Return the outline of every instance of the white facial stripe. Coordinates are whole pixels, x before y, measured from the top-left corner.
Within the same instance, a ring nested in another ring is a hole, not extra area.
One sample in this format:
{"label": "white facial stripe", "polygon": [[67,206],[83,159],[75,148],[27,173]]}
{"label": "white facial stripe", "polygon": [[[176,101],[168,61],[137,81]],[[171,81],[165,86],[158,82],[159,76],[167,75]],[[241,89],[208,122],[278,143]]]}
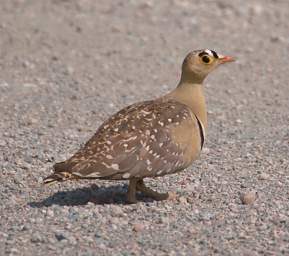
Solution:
{"label": "white facial stripe", "polygon": [[207,50],[204,50],[205,53],[212,57],[216,58],[217,59],[221,57],[213,50],[205,49]]}
{"label": "white facial stripe", "polygon": [[208,55],[213,56],[213,52],[212,54],[211,50],[207,49],[203,52],[206,52]]}

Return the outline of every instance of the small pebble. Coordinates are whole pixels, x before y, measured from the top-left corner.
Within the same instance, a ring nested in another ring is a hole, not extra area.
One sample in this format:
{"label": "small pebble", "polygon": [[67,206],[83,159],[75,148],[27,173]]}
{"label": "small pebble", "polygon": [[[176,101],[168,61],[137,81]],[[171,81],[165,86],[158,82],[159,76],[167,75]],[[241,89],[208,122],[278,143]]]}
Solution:
{"label": "small pebble", "polygon": [[140,232],[144,230],[145,226],[141,223],[137,223],[133,224],[133,231],[138,232]]}
{"label": "small pebble", "polygon": [[241,195],[241,199],[242,203],[246,205],[253,204],[256,199],[256,192],[252,191],[248,192],[247,192]]}
{"label": "small pebble", "polygon": [[168,200],[175,201],[177,198],[177,193],[175,192],[168,192]]}
{"label": "small pebble", "polygon": [[167,217],[162,216],[161,218],[160,216],[159,223],[164,224],[168,224],[170,221],[171,220]]}
{"label": "small pebble", "polygon": [[39,243],[44,242],[44,238],[42,237],[40,233],[37,232],[33,234],[30,241],[33,243]]}
{"label": "small pebble", "polygon": [[182,196],[183,197],[181,197],[177,200],[182,204],[187,204],[188,203],[187,198]]}
{"label": "small pebble", "polygon": [[270,175],[266,173],[262,173],[261,175],[260,173],[259,179],[262,180],[268,180],[270,176]]}
{"label": "small pebble", "polygon": [[56,239],[59,241],[66,239],[66,238],[63,234],[59,233],[55,234]]}

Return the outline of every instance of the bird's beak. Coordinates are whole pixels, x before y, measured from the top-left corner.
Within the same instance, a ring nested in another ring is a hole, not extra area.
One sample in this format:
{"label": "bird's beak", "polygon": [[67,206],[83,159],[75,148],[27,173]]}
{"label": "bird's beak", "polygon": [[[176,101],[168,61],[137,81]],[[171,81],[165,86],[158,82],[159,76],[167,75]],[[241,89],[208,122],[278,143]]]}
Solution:
{"label": "bird's beak", "polygon": [[222,55],[218,57],[220,64],[223,64],[228,62],[232,62],[236,60],[234,57],[228,56],[222,56]]}

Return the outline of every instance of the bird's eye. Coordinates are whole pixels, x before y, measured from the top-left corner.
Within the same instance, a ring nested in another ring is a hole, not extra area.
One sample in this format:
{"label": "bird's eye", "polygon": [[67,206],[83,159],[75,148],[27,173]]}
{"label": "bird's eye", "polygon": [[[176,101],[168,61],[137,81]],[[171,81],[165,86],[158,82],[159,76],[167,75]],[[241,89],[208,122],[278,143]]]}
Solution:
{"label": "bird's eye", "polygon": [[208,55],[204,55],[204,57],[203,55],[201,59],[204,64],[211,64],[213,62],[213,58]]}

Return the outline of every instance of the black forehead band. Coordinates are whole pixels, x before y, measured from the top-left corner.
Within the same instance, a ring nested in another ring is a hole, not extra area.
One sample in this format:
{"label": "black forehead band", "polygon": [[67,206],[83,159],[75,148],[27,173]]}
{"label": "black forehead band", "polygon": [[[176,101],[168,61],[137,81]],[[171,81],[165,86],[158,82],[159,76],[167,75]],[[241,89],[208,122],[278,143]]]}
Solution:
{"label": "black forehead band", "polygon": [[219,57],[215,51],[211,50],[211,51],[213,55],[216,59],[219,58]]}

